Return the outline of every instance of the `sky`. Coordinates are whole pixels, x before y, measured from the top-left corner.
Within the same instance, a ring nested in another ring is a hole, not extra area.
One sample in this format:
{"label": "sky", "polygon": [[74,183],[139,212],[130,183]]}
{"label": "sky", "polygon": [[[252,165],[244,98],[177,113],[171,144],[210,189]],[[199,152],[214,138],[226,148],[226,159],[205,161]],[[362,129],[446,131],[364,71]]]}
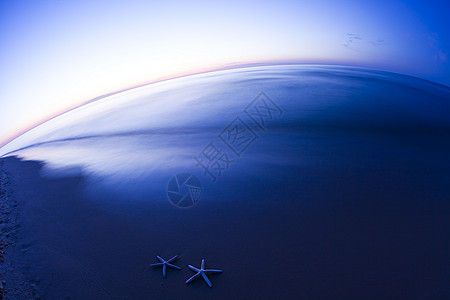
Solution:
{"label": "sky", "polygon": [[136,0],[122,1],[106,0],[51,1],[47,0],[33,1],[0,1],[0,147],[37,124],[99,96],[163,79],[227,67],[255,63],[293,63],[334,64],[366,67],[415,76],[450,86],[450,33],[448,19],[450,2],[442,0],[379,0],[375,1],[353,0],[319,0],[199,1],[166,0],[162,1]]}

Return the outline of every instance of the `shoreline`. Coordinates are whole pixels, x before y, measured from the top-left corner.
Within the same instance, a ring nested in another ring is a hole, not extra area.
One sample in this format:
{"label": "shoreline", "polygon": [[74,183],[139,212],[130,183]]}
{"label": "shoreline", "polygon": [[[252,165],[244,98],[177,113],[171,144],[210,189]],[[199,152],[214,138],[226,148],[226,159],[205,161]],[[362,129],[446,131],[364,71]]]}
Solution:
{"label": "shoreline", "polygon": [[0,158],[0,264],[0,299],[43,299],[37,295],[32,283],[28,281],[20,269],[16,268],[14,258],[17,251],[21,251],[17,247],[22,222],[21,217],[21,211],[24,204],[18,202],[14,194],[15,179],[4,167],[5,162],[9,160],[20,160],[13,156],[12,158]]}
{"label": "shoreline", "polygon": [[[336,299],[348,294],[351,299],[360,298],[369,291],[375,299],[387,298],[408,299],[418,298],[429,299],[450,295],[449,283],[450,257],[447,251],[450,226],[448,220],[450,188],[443,179],[449,169],[437,152],[409,150],[409,159],[399,160],[394,146],[388,157],[369,148],[353,148],[350,154],[341,143],[336,143],[334,156],[349,155],[353,160],[341,158],[342,164],[320,164],[321,160],[311,161],[309,165],[267,166],[266,177],[246,175],[222,177],[221,184],[206,186],[204,197],[193,209],[179,210],[165,199],[164,189],[155,184],[155,177],[148,177],[148,196],[145,201],[131,194],[119,194],[126,185],[110,185],[110,192],[101,189],[89,197],[84,189],[92,183],[88,174],[49,178],[42,170],[44,163],[11,157],[0,160],[3,173],[1,186],[8,198],[2,199],[5,238],[8,231],[15,242],[5,247],[5,262],[1,266],[1,280],[5,280],[6,299],[211,299],[220,299],[266,297],[289,299]],[[204,257],[208,268],[222,269],[224,273],[212,276],[213,290],[200,280],[186,286],[185,281],[193,275],[187,264],[197,266]],[[161,270],[148,267],[156,261],[156,254],[166,259],[179,254],[177,262],[181,270],[168,270],[167,278],[162,277]],[[430,157],[429,161],[413,163],[424,157]]]}

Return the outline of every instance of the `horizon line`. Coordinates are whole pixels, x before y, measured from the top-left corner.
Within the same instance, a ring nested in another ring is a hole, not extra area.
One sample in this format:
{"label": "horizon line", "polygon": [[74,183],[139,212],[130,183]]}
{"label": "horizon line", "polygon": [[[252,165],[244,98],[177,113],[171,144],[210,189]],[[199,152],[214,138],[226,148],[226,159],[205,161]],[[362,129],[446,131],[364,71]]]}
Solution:
{"label": "horizon line", "polygon": [[342,63],[336,63],[330,62],[326,63],[322,62],[309,62],[294,60],[272,60],[268,61],[242,62],[230,63],[210,68],[199,69],[199,70],[192,72],[183,72],[175,73],[170,75],[164,76],[128,87],[97,96],[74,106],[70,106],[63,110],[56,113],[52,116],[45,118],[41,121],[36,122],[35,124],[5,140],[5,142],[0,145],[0,150],[21,136],[33,129],[57,117],[88,104],[92,103],[117,94],[135,89],[153,84],[186,77],[209,73],[244,68],[284,65],[325,66],[333,66],[359,68],[402,75],[416,78],[449,88],[449,86],[420,77],[394,72],[362,65],[354,65]]}

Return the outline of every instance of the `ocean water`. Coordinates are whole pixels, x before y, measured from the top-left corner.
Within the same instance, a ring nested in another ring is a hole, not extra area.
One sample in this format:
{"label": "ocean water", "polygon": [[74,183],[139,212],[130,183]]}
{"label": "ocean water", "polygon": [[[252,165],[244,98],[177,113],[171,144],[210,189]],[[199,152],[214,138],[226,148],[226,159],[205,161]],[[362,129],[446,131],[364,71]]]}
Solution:
{"label": "ocean water", "polygon": [[[214,297],[220,299],[282,296],[287,299],[334,299],[345,296],[349,299],[368,298],[367,293],[378,299],[422,299],[450,291],[450,222],[447,217],[450,210],[450,88],[408,76],[349,67],[287,65],[247,68],[206,73],[162,82],[119,93],[88,104],[59,116],[35,128],[1,149],[0,154],[45,162],[39,174],[50,180],[81,177],[78,188],[85,201],[94,205],[99,215],[107,214],[112,230],[105,229],[92,218],[83,216],[82,220],[92,231],[88,238],[75,229],[65,233],[73,243],[72,259],[87,262],[108,292],[104,298],[136,298],[140,295],[164,295],[174,299],[188,290],[186,298],[204,296],[206,285],[200,281],[187,288],[178,274],[179,285],[162,281],[171,288],[160,285],[159,271],[145,273],[139,278],[124,276],[143,269],[142,262],[162,253],[169,255],[181,252],[186,260],[207,257],[212,260],[211,267],[224,269],[224,273],[212,277]],[[188,187],[193,204],[181,207],[172,198],[170,182],[178,174],[191,174],[202,184]],[[121,254],[110,249],[113,236],[122,239]],[[121,273],[112,279],[110,273],[115,265],[120,263]],[[82,295],[81,288],[69,287],[71,295]],[[59,295],[63,292],[55,288],[46,290],[48,294]],[[95,248],[77,253],[93,241]],[[77,274],[71,274],[66,280],[81,280]],[[50,272],[55,262],[50,262],[43,273]],[[127,263],[116,258],[121,255],[128,258]],[[121,281],[121,289],[113,283]]]}
{"label": "ocean water", "polygon": [[[55,118],[33,129],[1,149],[0,153],[46,162],[44,174],[48,176],[78,173],[106,181],[115,186],[122,181],[133,182],[130,192],[138,190],[139,181],[159,178],[163,181],[173,174],[186,171],[202,178],[204,171],[195,160],[211,142],[236,161],[218,177],[239,176],[238,169],[244,169],[250,172],[265,164],[295,165],[306,164],[315,158],[322,161],[322,148],[314,149],[319,154],[303,153],[306,145],[315,139],[319,144],[328,141],[333,144],[342,142],[338,136],[345,136],[357,144],[347,146],[349,151],[356,151],[368,141],[397,144],[401,149],[403,140],[413,145],[446,140],[450,129],[450,109],[448,88],[407,76],[355,68],[323,66],[294,66],[260,67],[221,71],[185,77],[153,84],[124,92],[85,105]],[[237,118],[239,125],[246,124],[250,129],[251,134],[240,139],[250,138],[252,142],[244,143],[245,151],[238,156],[219,136]],[[254,101],[255,107],[262,104],[257,98],[262,91],[269,106],[275,104],[277,110],[260,109],[257,122],[265,122],[263,129],[244,111]],[[207,175],[206,181],[211,181],[211,175]],[[345,163],[353,163],[350,157]],[[258,171],[258,176],[266,175]]]}

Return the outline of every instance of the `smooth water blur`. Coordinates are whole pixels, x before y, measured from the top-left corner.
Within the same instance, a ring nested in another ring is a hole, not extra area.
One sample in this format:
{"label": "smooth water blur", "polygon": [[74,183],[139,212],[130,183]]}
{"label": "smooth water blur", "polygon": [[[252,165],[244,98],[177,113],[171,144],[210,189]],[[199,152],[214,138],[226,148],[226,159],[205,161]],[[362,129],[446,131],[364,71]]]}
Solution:
{"label": "smooth water blur", "polygon": [[[280,166],[305,165],[313,163],[314,159],[304,153],[306,144],[313,143],[321,144],[324,139],[331,143],[342,141],[353,135],[354,144],[342,145],[355,151],[370,140],[378,140],[382,144],[389,140],[395,141],[407,137],[417,140],[416,136],[427,138],[431,135],[439,141],[439,136],[448,138],[450,130],[450,93],[448,88],[415,78],[388,73],[354,68],[319,66],[270,66],[221,71],[190,76],[166,81],[123,92],[85,105],[55,118],[33,129],[1,149],[1,153],[47,162],[43,175],[49,176],[62,176],[81,173],[91,180],[90,188],[108,191],[112,189],[120,194],[143,199],[155,193],[154,188],[158,187],[158,195],[164,195],[164,189],[170,177],[180,172],[194,173],[205,182],[211,181],[193,159],[211,142],[215,140],[222,131],[234,118],[239,117],[254,130],[258,138],[241,157],[231,157],[236,160],[222,176],[236,179],[243,176],[241,172],[262,177],[271,175],[263,170],[273,163]],[[243,111],[261,91],[281,108],[284,114],[267,121],[267,131],[260,130]],[[319,154],[322,150],[319,146],[314,146],[316,160],[324,160]]]}
{"label": "smooth water blur", "polygon": [[[2,149],[2,153],[47,162],[40,174],[49,179],[27,174],[26,163],[11,158],[4,163],[17,168],[16,178],[25,202],[23,232],[29,232],[30,238],[18,244],[25,270],[48,298],[101,299],[238,299],[436,299],[450,295],[450,224],[448,217],[450,212],[450,92],[448,88],[418,79],[394,74],[352,68],[315,66],[273,66],[215,72],[166,81],[111,96],[66,113],[30,131]],[[211,278],[214,288],[210,290],[203,281],[183,284],[192,274],[188,268],[171,272],[163,281],[160,270],[146,268],[156,255],[169,257],[180,254],[179,266],[194,265],[205,257],[208,266],[223,269],[224,273]],[[168,201],[168,184],[177,173],[191,173],[200,179],[202,190],[200,201],[188,209],[179,209]],[[229,166],[214,182],[194,160],[212,142],[229,156]],[[236,156],[220,138],[233,120],[245,122],[255,135],[246,149]],[[274,110],[271,118],[263,107],[265,126],[261,128],[243,111],[263,91],[282,112]]]}

